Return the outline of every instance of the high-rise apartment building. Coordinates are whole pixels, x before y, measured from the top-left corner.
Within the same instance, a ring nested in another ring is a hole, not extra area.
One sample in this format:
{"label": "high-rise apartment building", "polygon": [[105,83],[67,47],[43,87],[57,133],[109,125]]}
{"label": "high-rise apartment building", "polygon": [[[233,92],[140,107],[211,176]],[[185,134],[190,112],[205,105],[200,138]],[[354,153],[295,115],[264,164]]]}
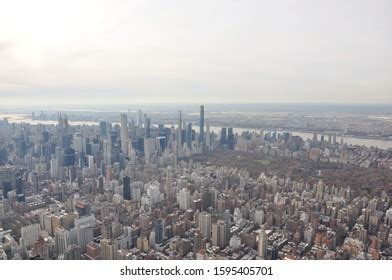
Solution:
{"label": "high-rise apartment building", "polygon": [[222,249],[226,246],[226,242],[227,240],[226,235],[226,231],[225,222],[222,220],[218,220],[217,222],[212,224],[212,244],[221,248]]}
{"label": "high-rise apartment building", "polygon": [[199,225],[200,233],[203,235],[201,236],[208,238],[206,239],[211,239],[211,214],[208,213],[204,211],[200,213],[199,218]]}
{"label": "high-rise apartment building", "polygon": [[185,210],[190,209],[191,205],[191,200],[190,191],[185,188],[184,188],[180,190],[178,194],[178,202],[181,210]]}
{"label": "high-rise apartment building", "polygon": [[268,237],[264,230],[261,230],[259,234],[258,247],[258,255],[263,258],[267,257],[266,256],[268,243]]}
{"label": "high-rise apartment building", "polygon": [[120,116],[120,121],[121,129],[120,133],[121,143],[121,150],[125,153],[123,154],[128,155],[128,127],[127,114],[123,113]]}

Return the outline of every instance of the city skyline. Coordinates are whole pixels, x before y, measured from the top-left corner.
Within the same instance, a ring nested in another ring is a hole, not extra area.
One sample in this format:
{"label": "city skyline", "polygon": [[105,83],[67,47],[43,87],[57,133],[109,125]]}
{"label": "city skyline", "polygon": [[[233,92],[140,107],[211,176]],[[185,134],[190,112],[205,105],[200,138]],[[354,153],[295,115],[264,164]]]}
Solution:
{"label": "city skyline", "polygon": [[163,3],[150,1],[68,1],[59,4],[44,0],[32,1],[11,1],[1,7],[0,15],[0,60],[0,102],[9,106],[73,104],[199,103],[330,103],[363,103],[392,104],[390,77],[392,73],[392,57],[389,51],[392,47],[390,12],[392,8],[390,1],[377,1],[377,6],[371,1],[330,1],[326,2],[304,1],[247,1],[239,3],[235,1],[167,1]]}
{"label": "city skyline", "polygon": [[[391,192],[392,148],[373,145],[380,139],[391,139],[392,131],[387,117],[371,119],[372,127],[368,126],[368,114],[330,113],[327,122],[323,116],[309,118],[307,112],[289,113],[290,125],[308,127],[311,120],[312,136],[285,131],[268,130],[268,125],[276,126],[278,118],[265,119],[261,124],[256,114],[224,113],[218,114],[229,124],[210,130],[209,121],[218,121],[213,113],[205,115],[205,105],[200,105],[198,114],[184,114],[181,110],[173,116],[178,122],[177,127],[167,123],[167,115],[140,110],[107,116],[111,120],[100,119],[98,124],[72,124],[67,113],[56,112],[56,123],[18,123],[6,118],[0,121],[0,260],[293,260],[390,260],[392,256],[392,217]],[[254,122],[256,128],[234,131],[233,124]],[[352,142],[356,136],[370,139],[369,145],[359,145]],[[32,119],[45,120],[52,116],[42,111],[37,116],[33,113]]]}
{"label": "city skyline", "polygon": [[[0,274],[2,278],[76,279],[83,278],[121,279],[125,277],[171,279],[253,279],[257,278],[354,279],[384,278],[390,274],[392,251],[392,0],[131,0],[0,0]],[[64,262],[71,267],[63,272]]]}

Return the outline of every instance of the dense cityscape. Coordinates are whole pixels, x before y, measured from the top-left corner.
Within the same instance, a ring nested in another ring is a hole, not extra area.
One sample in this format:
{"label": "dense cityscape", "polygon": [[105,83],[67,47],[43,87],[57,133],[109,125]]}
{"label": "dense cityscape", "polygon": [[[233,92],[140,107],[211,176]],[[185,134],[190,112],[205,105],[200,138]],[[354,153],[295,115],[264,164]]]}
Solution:
{"label": "dense cityscape", "polygon": [[[340,260],[349,259],[392,260],[392,148],[358,145],[347,142],[344,135],[387,140],[392,136],[390,119],[383,116],[354,117],[346,113],[333,118],[315,114],[286,114],[258,113],[269,117],[264,118],[248,113],[215,113],[201,105],[196,115],[175,111],[175,117],[156,112],[147,113],[140,110],[120,112],[108,116],[103,113],[90,113],[102,118],[95,123],[72,124],[66,112],[57,111],[49,113],[55,123],[46,123],[48,112],[32,113],[31,118],[38,123],[12,122],[5,117],[0,123],[0,259],[7,260],[49,259],[70,260],[131,260],[144,259],[251,260],[255,259]],[[310,132],[311,136],[297,135],[293,130]],[[86,114],[79,118],[85,121],[93,121]],[[238,130],[240,126],[251,128]]]}

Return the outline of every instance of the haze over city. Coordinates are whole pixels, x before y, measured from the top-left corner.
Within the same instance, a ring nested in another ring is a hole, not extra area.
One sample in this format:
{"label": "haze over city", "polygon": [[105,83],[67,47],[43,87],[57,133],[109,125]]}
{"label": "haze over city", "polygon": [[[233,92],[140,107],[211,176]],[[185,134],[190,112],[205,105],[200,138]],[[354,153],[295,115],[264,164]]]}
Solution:
{"label": "haze over city", "polygon": [[299,103],[392,103],[392,56],[390,51],[392,47],[392,2],[387,0],[373,1],[249,1],[60,1],[39,0],[35,1],[15,0],[2,3],[0,13],[0,103],[11,106],[73,104],[192,103]]}
{"label": "haze over city", "polygon": [[[345,265],[343,274],[336,269],[336,264],[302,267],[307,260],[380,260],[381,265],[392,258],[392,2],[356,0],[303,1],[209,0],[190,1],[108,0],[86,1],[12,0],[0,4],[0,261],[15,260],[0,269],[1,279],[21,278],[76,279],[89,277],[111,279],[114,272],[121,276],[219,276],[223,277],[272,276],[284,279],[283,268],[269,263],[273,260],[303,260],[295,265],[295,272],[285,270],[288,279],[297,274],[302,279],[380,278],[380,265],[363,265],[357,270]],[[128,262],[119,270],[105,262],[94,267],[87,265],[79,269],[74,261],[69,269],[27,264],[20,271],[20,261],[27,260],[120,260]],[[213,266],[171,263],[174,267],[168,270],[161,260],[212,260]],[[133,260],[159,260],[151,270],[141,262],[134,266]],[[224,260],[237,260],[233,265]],[[30,274],[24,278],[19,271]]]}

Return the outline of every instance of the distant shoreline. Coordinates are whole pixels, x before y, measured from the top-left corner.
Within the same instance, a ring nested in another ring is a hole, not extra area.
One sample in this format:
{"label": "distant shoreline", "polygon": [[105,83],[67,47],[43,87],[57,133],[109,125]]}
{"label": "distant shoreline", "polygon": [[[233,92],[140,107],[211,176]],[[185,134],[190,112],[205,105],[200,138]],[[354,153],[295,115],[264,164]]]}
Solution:
{"label": "distant shoreline", "polygon": [[[392,138],[364,136],[344,135],[334,132],[305,131],[303,130],[287,130],[280,128],[257,127],[251,128],[237,125],[233,127],[235,132],[248,130],[251,131],[255,131],[264,130],[265,132],[272,131],[281,132],[288,132],[294,135],[301,136],[304,140],[308,139],[312,139],[312,135],[315,133],[319,135],[329,135],[329,134],[337,136],[337,142],[340,142],[340,139],[343,138],[344,142],[349,144],[369,147],[373,146],[382,149],[392,149]],[[11,113],[0,113],[0,119],[7,118],[7,117],[3,115],[10,115],[9,120],[12,123],[28,123],[34,125],[36,125],[40,123],[46,125],[53,125],[57,124],[57,120],[50,119],[46,120],[42,120],[38,119],[34,120],[32,119],[31,115],[27,114]],[[70,124],[75,126],[80,125],[99,125],[99,121],[80,121],[70,120]],[[214,132],[218,134],[221,127],[230,127],[227,125],[221,125],[211,125],[210,127],[212,131],[216,131]],[[166,126],[170,126],[174,123],[165,123]],[[197,131],[198,125],[193,128]],[[113,122],[114,125],[117,122]],[[174,124],[175,127],[178,124]],[[367,139],[370,142],[366,142]]]}

